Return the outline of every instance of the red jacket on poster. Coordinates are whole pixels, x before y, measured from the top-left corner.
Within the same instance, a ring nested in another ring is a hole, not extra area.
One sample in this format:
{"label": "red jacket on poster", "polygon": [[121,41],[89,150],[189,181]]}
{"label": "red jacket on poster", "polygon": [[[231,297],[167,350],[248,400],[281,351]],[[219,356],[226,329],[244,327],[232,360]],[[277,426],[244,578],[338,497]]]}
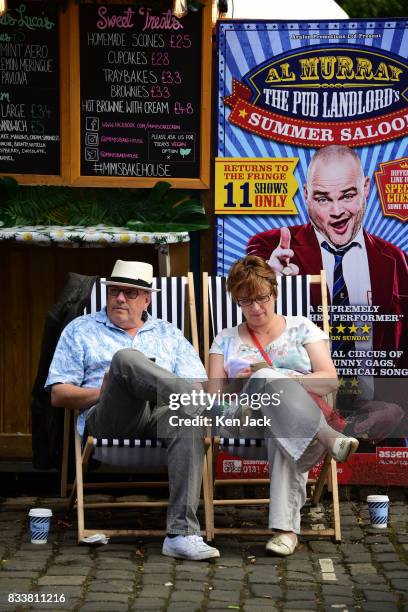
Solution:
{"label": "red jacket on poster", "polygon": [[[371,283],[372,299],[372,305],[379,306],[378,315],[405,315],[396,322],[373,322],[373,350],[403,350],[406,354],[399,360],[399,365],[408,361],[407,339],[408,317],[408,256],[396,246],[378,237],[364,231]],[[318,274],[322,268],[322,259],[319,245],[312,225],[309,223],[304,225],[288,227],[291,235],[290,248],[295,252],[290,261],[298,266],[300,274]],[[279,245],[280,237],[280,228],[276,228],[255,235],[248,241],[247,253],[259,256],[268,261],[273,250]],[[316,291],[312,293],[312,302],[314,306],[319,304],[318,288],[313,286]]]}

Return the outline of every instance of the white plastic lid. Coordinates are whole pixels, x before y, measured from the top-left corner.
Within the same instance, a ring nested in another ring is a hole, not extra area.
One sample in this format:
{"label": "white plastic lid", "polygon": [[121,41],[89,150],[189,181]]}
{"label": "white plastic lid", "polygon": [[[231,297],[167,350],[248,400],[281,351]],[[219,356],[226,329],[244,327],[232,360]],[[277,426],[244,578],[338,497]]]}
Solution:
{"label": "white plastic lid", "polygon": [[36,517],[51,517],[52,515],[52,511],[51,509],[43,508],[31,508],[29,512],[29,516]]}
{"label": "white plastic lid", "polygon": [[387,502],[389,501],[389,497],[386,495],[370,495],[368,496],[367,497],[367,502]]}

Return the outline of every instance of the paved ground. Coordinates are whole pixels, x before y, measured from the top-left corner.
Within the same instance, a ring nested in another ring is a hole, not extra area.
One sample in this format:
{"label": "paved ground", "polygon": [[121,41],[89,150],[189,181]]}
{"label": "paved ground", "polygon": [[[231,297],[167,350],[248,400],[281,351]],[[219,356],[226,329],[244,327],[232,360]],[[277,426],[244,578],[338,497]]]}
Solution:
{"label": "paved ground", "polygon": [[[161,540],[112,540],[107,546],[77,546],[75,516],[66,513],[59,499],[19,497],[0,499],[0,610],[40,609],[120,612],[124,610],[182,612],[214,610],[267,611],[315,610],[319,612],[355,610],[379,612],[408,610],[408,555],[407,506],[403,491],[389,492],[392,499],[390,521],[388,530],[371,529],[365,503],[341,501],[343,540],[341,544],[317,538],[305,538],[296,553],[288,559],[268,558],[264,552],[265,538],[231,537],[216,540],[223,556],[215,563],[177,561],[161,556]],[[34,506],[52,507],[54,511],[50,540],[45,546],[31,545],[28,532],[27,510]],[[225,525],[239,521],[258,526],[267,524],[265,510],[243,509],[239,513],[225,510],[219,518]],[[13,593],[28,594],[37,599],[66,598],[64,603],[7,604],[8,596]],[[326,522],[330,508],[327,502],[305,518],[317,527]],[[91,516],[93,522],[99,524],[105,519],[112,526],[117,519],[106,512]],[[141,520],[146,528],[155,519],[142,514]]]}

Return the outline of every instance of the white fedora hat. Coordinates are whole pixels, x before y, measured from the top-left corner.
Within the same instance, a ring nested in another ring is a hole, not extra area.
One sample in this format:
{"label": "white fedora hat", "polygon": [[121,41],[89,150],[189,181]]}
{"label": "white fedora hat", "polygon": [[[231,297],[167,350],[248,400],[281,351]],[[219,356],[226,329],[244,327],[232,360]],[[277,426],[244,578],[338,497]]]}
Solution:
{"label": "white fedora hat", "polygon": [[143,262],[117,260],[112,271],[112,275],[102,282],[107,285],[121,286],[135,288],[139,288],[148,291],[160,291],[152,288],[153,270],[153,265]]}

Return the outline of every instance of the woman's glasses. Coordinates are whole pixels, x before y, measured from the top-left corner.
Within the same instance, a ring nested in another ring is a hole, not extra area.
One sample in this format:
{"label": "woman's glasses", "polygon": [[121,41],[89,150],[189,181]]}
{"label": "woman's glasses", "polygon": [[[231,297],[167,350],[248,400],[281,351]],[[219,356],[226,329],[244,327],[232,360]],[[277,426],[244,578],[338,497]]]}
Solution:
{"label": "woman's glasses", "polygon": [[272,295],[273,294],[269,294],[265,295],[261,295],[251,299],[252,298],[241,298],[236,300],[238,305],[241,307],[246,307],[250,306],[255,302],[258,304],[263,304],[269,302]]}
{"label": "woman's glasses", "polygon": [[141,291],[137,289],[118,287],[120,286],[108,286],[107,289],[108,296],[113,297],[118,297],[120,293],[124,293],[123,294],[126,299],[132,300],[137,298],[140,292]]}

